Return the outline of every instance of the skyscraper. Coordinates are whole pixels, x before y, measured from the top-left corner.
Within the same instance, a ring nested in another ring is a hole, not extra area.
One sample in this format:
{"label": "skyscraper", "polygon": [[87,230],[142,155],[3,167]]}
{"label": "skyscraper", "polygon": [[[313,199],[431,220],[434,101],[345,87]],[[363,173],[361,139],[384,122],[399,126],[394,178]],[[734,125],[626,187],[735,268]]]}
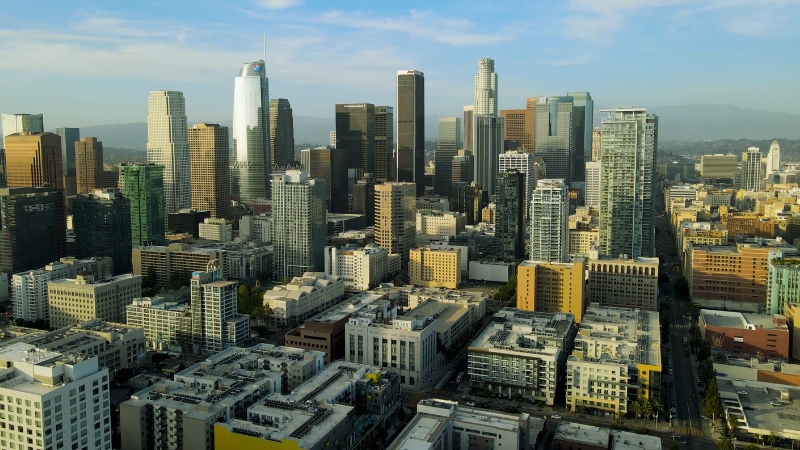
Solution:
{"label": "skyscraper", "polygon": [[601,161],[590,161],[585,163],[585,187],[584,200],[585,206],[588,206],[598,208],[600,204],[601,174]]}
{"label": "skyscraper", "polygon": [[250,63],[245,63],[234,82],[233,140],[232,161],[232,194],[238,201],[250,205],[256,199],[269,198],[271,154],[269,124],[269,98],[268,79],[265,72],[265,62],[262,60]]}
{"label": "skyscraper", "polygon": [[534,138],[535,106],[524,109],[506,110],[500,110],[500,115],[504,120],[504,150],[513,150],[522,149],[525,153],[534,154]]}
{"label": "skyscraper", "polygon": [[475,181],[490,195],[495,195],[495,187],[498,170],[499,156],[503,151],[503,138],[504,120],[500,117],[485,115],[487,116],[476,116],[474,124],[474,173]]}
{"label": "skyscraper", "polygon": [[461,119],[456,117],[439,119],[439,139],[436,145],[435,154],[435,163],[434,194],[443,197],[447,197],[450,191],[452,182],[452,171],[453,159],[457,154],[458,150],[462,148],[461,137]]}
{"label": "skyscraper", "polygon": [[375,178],[370,174],[365,174],[361,179],[357,181],[353,189],[352,202],[352,213],[357,214],[361,214],[365,216],[365,226],[369,227],[374,226],[375,220]]}
{"label": "skyscraper", "polygon": [[317,272],[324,271],[324,250],[327,231],[325,197],[325,179],[310,179],[307,172],[296,170],[287,170],[285,174],[274,174],[272,179],[273,223],[274,266],[273,278],[279,280],[302,276],[306,272]]}
{"label": "skyscraper", "polygon": [[574,144],[573,111],[573,99],[569,97],[539,97],[535,114],[535,144],[536,154],[546,162],[548,178],[564,179],[567,185],[573,180],[572,168],[577,164],[577,155]]}
{"label": "skyscraper", "polygon": [[644,108],[622,108],[608,111],[609,117],[603,119],[601,126],[601,156],[599,235],[599,249],[601,254],[614,257],[627,254],[631,258],[654,256],[655,249],[654,184],[658,137],[658,116],[647,114]]}
{"label": "skyscraper", "polygon": [[490,58],[484,58],[479,60],[478,71],[475,75],[474,94],[474,113],[475,117],[484,115],[493,116],[498,116],[498,77],[495,71],[494,60]]}
{"label": "skyscraper", "polygon": [[474,156],[473,151],[464,149],[465,150],[458,150],[457,154],[453,158],[452,164],[451,179],[451,183],[466,183],[468,184],[474,181]]}
{"label": "skyscraper", "polygon": [[36,133],[43,133],[44,131],[42,114],[2,114],[3,137],[5,137],[12,134],[25,132]]}
{"label": "skyscraper", "polygon": [[59,135],[61,139],[62,153],[62,165],[64,177],[64,186],[67,196],[75,195],[77,191],[76,184],[76,166],[75,145],[80,139],[80,128],[57,128],[55,134]]}
{"label": "skyscraper", "polygon": [[403,70],[397,72],[397,126],[396,130],[398,135],[396,165],[396,181],[415,183],[417,196],[423,196],[425,191],[424,164],[424,154],[425,132],[424,122],[425,114],[424,78],[423,72],[414,70]]}
{"label": "skyscraper", "polygon": [[563,179],[544,179],[538,180],[536,188],[532,194],[530,218],[531,222],[530,258],[535,261],[568,262],[568,227],[569,207],[568,188]]}
{"label": "skyscraper", "polygon": [[756,191],[760,190],[763,184],[764,174],[762,163],[762,154],[759,148],[755,147],[750,147],[742,155],[742,176],[741,189],[748,191]]}
{"label": "skyscraper", "polygon": [[103,145],[94,137],[86,137],[74,144],[74,153],[76,181],[76,193],[83,194],[92,192],[96,189],[100,189],[102,185],[103,173]]}
{"label": "skyscraper", "polygon": [[524,220],[526,175],[521,172],[512,169],[499,174],[497,181],[497,193],[495,197],[496,211],[495,234],[500,246],[500,252],[499,257],[510,260],[518,260],[524,258],[525,248],[525,231]]}
{"label": "skyscraper", "polygon": [[190,154],[191,178],[191,205],[193,209],[209,211],[212,218],[231,219],[230,162],[229,128],[217,124],[199,123],[187,128],[187,134]]}
{"label": "skyscraper", "polygon": [[403,267],[407,267],[410,248],[415,245],[416,233],[416,196],[417,188],[413,183],[397,182],[375,185],[375,244],[386,249],[391,254],[400,254]]}
{"label": "skyscraper", "polygon": [[358,179],[364,173],[374,173],[375,165],[375,105],[367,103],[357,104],[337,104],[335,109],[336,125],[336,149],[343,152],[346,156],[348,169],[355,171],[354,179]]}
{"label": "skyscraper", "polygon": [[106,191],[98,190],[93,193],[81,194],[76,197],[73,203],[73,226],[75,233],[75,243],[74,248],[75,256],[79,258],[98,257],[102,256],[111,257],[114,265],[114,274],[119,275],[132,272],[132,245],[130,200],[113,191]]}
{"label": "skyscraper", "polygon": [[467,105],[463,107],[463,135],[464,149],[470,150],[474,150],[473,140],[474,138],[473,134],[474,118],[474,105]]}
{"label": "skyscraper", "polygon": [[185,100],[182,92],[161,90],[150,92],[149,101],[147,156],[148,162],[163,167],[163,186],[165,201],[164,220],[166,220],[166,215],[191,206],[191,192],[190,157],[187,136],[187,121],[185,113]]}
{"label": "skyscraper", "polygon": [[5,136],[6,175],[8,187],[40,187],[46,184],[57,189],[63,189],[63,169],[61,157],[61,144],[59,135],[47,132],[21,132]]}
{"label": "skyscraper", "polygon": [[780,172],[781,159],[780,146],[777,140],[773,140],[770,146],[769,151],[766,158],[766,175],[768,176],[774,173]]}
{"label": "skyscraper", "polygon": [[473,225],[480,222],[482,191],[481,187],[474,182],[468,183],[454,182],[452,186],[450,194],[448,198],[451,211],[465,214],[467,221],[467,225]]}
{"label": "skyscraper", "polygon": [[308,149],[308,160],[303,169],[310,179],[323,179],[325,183],[324,188],[325,194],[326,210],[335,213],[348,213],[348,183],[347,154],[345,150],[326,147]]}
{"label": "skyscraper", "polygon": [[131,227],[131,242],[133,248],[145,245],[163,245],[165,241],[166,218],[164,184],[163,178],[164,167],[152,164],[123,164],[120,167],[121,188],[124,196],[130,201]]}
{"label": "skyscraper", "polygon": [[506,172],[515,171],[523,174],[525,179],[524,196],[522,203],[524,206],[524,216],[528,217],[531,194],[536,185],[539,178],[539,171],[535,170],[534,163],[535,158],[533,154],[526,152],[515,150],[511,150],[503,153],[499,155],[499,171],[501,174]]}
{"label": "skyscraper", "polygon": [[294,162],[294,133],[292,109],[288,100],[281,98],[270,100],[269,107],[270,133],[270,146],[272,153],[272,164],[284,167],[290,165]]}
{"label": "skyscraper", "polygon": [[18,272],[40,268],[67,255],[65,202],[63,190],[51,187],[20,187],[0,189],[0,271],[11,274]]}
{"label": "skyscraper", "polygon": [[592,151],[591,161],[599,161],[600,156],[601,136],[600,129],[599,127],[595,127],[592,132],[592,144],[591,153]]}
{"label": "skyscraper", "polygon": [[573,98],[573,127],[574,151],[571,157],[571,167],[572,181],[584,181],[584,166],[586,162],[591,161],[592,155],[592,138],[594,114],[594,104],[589,92],[568,92],[567,95]]}
{"label": "skyscraper", "polygon": [[376,106],[375,111],[375,161],[374,165],[375,169],[375,180],[381,182],[393,181],[395,178],[394,171],[395,167],[394,158],[394,120],[393,107],[389,106]]}

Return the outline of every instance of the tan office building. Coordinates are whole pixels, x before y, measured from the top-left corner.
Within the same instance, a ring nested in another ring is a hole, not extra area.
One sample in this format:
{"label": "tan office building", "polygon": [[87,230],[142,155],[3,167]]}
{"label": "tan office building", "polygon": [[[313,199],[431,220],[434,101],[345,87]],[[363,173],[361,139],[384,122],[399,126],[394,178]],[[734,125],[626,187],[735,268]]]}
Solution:
{"label": "tan office building", "polygon": [[60,136],[49,132],[39,133],[23,132],[5,136],[6,167],[7,187],[42,187],[46,183],[50,186],[57,189],[63,189],[63,167]]}
{"label": "tan office building", "polygon": [[419,248],[410,250],[409,275],[411,284],[424,287],[442,287],[452,289],[457,289],[461,282],[461,250],[457,248],[441,248],[437,249],[423,248]]}
{"label": "tan office building", "polygon": [[65,279],[48,282],[48,291],[50,327],[55,328],[61,328],[96,319],[103,319],[110,322],[125,323],[125,308],[136,298],[141,297],[141,289],[142,277],[138,275],[128,274],[116,276],[104,281],[95,281],[94,276],[89,274],[78,274],[76,279]]}
{"label": "tan office building", "polygon": [[508,148],[505,150],[516,150],[519,148],[523,150],[527,153],[534,153],[534,123],[535,103],[526,109],[500,110],[500,117],[505,118],[504,141],[517,141],[519,145],[514,148]]}
{"label": "tan office building", "polygon": [[379,246],[388,250],[389,254],[400,254],[404,267],[408,262],[410,248],[415,245],[416,233],[416,183],[398,182],[390,182],[375,186],[375,243]]}
{"label": "tan office building", "polygon": [[518,266],[517,273],[518,280],[517,287],[517,308],[527,311],[546,312],[562,312],[574,314],[576,324],[581,322],[585,306],[584,294],[585,290],[584,281],[585,259],[578,257],[571,263],[567,263],[532,261],[524,261]]}
{"label": "tan office building", "polygon": [[104,176],[103,172],[104,168],[103,163],[103,145],[94,137],[86,137],[75,143],[76,176],[77,194],[88,193],[92,193],[96,189],[102,189]]}
{"label": "tan office building", "polygon": [[229,132],[228,128],[217,124],[200,123],[186,129],[189,144],[191,175],[191,204],[194,209],[210,211],[211,218],[231,219],[230,196],[230,179]]}
{"label": "tan office building", "polygon": [[586,285],[587,299],[588,303],[597,303],[603,306],[612,306],[653,310],[657,309],[658,287],[658,258],[651,258],[641,257],[633,259],[625,259],[600,256],[597,248],[593,247],[586,262],[588,275]]}
{"label": "tan office building", "polygon": [[193,248],[187,244],[175,243],[168,246],[140,246],[132,250],[133,268],[134,274],[145,276],[151,266],[155,269],[156,277],[156,285],[163,288],[175,274],[185,274],[197,271],[206,271],[210,262],[216,260],[223,269],[223,278],[228,276],[226,252],[221,250]]}

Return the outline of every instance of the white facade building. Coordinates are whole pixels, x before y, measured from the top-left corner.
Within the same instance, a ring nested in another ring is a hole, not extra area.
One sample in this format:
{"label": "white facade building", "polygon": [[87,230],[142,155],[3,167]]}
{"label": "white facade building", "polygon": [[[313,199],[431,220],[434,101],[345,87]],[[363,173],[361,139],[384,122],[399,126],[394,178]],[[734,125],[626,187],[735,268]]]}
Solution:
{"label": "white facade building", "polygon": [[349,291],[363,291],[371,289],[381,283],[388,274],[388,250],[372,245],[362,248],[355,248],[347,247],[340,249],[333,247],[325,247],[325,273],[342,279],[345,285],[345,289]]}
{"label": "white facade building", "polygon": [[131,303],[133,299],[141,296],[141,289],[142,277],[138,275],[127,274],[115,276],[106,280],[96,281],[93,275],[78,274],[75,279],[62,279],[48,283],[49,314],[50,326],[54,328],[60,328],[100,318],[110,322],[125,323],[125,306]]}
{"label": "white facade building", "polygon": [[3,138],[11,134],[25,132],[44,132],[43,121],[43,114],[2,114]]}
{"label": "white facade building", "polygon": [[233,232],[232,223],[223,218],[205,218],[203,223],[199,223],[199,231],[198,233],[200,238],[209,240],[225,242],[233,240]]}
{"label": "white facade building", "polygon": [[193,349],[195,353],[203,352],[207,354],[213,354],[232,347],[242,346],[250,339],[250,315],[238,313],[237,294],[238,282],[222,280],[220,271],[215,268],[210,272],[196,272],[192,274],[191,285],[192,292],[191,305],[192,309]]}
{"label": "white facade building", "polygon": [[323,272],[306,272],[300,277],[296,277],[285,285],[279,285],[270,290],[264,292],[263,299],[263,305],[269,305],[273,312],[273,319],[277,325],[297,325],[312,316],[326,310],[340,301],[344,295],[345,287],[344,280],[340,277],[327,275]]}
{"label": "white facade building", "polygon": [[426,210],[427,211],[417,211],[416,218],[416,228],[417,234],[431,235],[436,236],[458,236],[466,228],[466,214],[455,212],[442,212]]}
{"label": "white facade building", "polygon": [[165,216],[170,213],[174,213],[186,208],[191,208],[191,192],[190,159],[187,132],[187,121],[185,113],[185,100],[182,92],[158,90],[150,92],[149,98],[147,158],[149,163],[153,163],[164,167],[163,176],[165,203]]}
{"label": "white facade building", "polygon": [[776,139],[771,144],[767,155],[765,160],[766,170],[766,174],[768,177],[773,174],[780,172],[781,160],[781,155],[780,146]]}
{"label": "white facade building", "polygon": [[585,206],[588,206],[598,208],[600,205],[600,194],[601,184],[600,180],[601,174],[601,161],[590,161],[585,163],[585,192],[584,196]]}
{"label": "white facade building", "polygon": [[12,278],[12,285],[11,292],[14,318],[28,321],[43,320],[49,320],[48,282],[68,278],[70,274],[70,266],[62,263],[48,264],[45,268],[14,274]]}
{"label": "white facade building", "polygon": [[539,172],[534,166],[534,162],[535,158],[533,154],[523,152],[519,150],[511,150],[499,155],[499,173],[508,172],[513,170],[525,174],[525,197],[524,202],[525,206],[525,217],[529,216],[529,207],[532,193],[539,179]]}
{"label": "white facade building", "polygon": [[498,103],[498,77],[494,70],[494,60],[490,58],[484,58],[479,60],[478,71],[475,75],[475,79],[474,112],[474,116],[484,115],[499,116]]}
{"label": "white facade building", "polygon": [[747,191],[759,191],[763,185],[764,174],[762,162],[762,154],[759,148],[755,147],[749,147],[747,151],[742,154],[742,176],[741,189]]}
{"label": "white facade building", "polygon": [[248,204],[259,198],[269,198],[269,181],[271,158],[269,116],[269,93],[265,62],[262,60],[250,63],[245,63],[235,80],[234,87],[234,105],[232,131],[232,170],[231,174],[233,196],[241,202]]}
{"label": "white facade building", "polygon": [[239,237],[248,240],[259,241],[268,243],[272,243],[272,216],[267,214],[262,214],[258,216],[241,216],[239,224]]}
{"label": "white facade building", "polygon": [[531,224],[530,259],[536,261],[567,262],[568,254],[568,227],[569,207],[568,188],[563,179],[545,179],[537,181],[537,186],[532,195],[530,220]]}

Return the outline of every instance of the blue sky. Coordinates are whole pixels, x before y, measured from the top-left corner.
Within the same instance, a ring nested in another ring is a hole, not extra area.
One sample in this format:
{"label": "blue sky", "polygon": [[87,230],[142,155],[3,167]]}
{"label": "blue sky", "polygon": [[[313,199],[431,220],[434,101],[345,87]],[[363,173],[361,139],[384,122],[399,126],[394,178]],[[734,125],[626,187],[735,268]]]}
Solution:
{"label": "blue sky", "polygon": [[800,0],[637,0],[419,1],[199,0],[191,1],[76,1],[4,2],[0,11],[0,113],[44,113],[46,128],[146,121],[148,91],[167,88],[185,92],[189,120],[226,120],[231,118],[233,82],[241,63],[262,58],[262,32],[268,32],[267,66],[271,97],[289,98],[296,115],[332,117],[335,103],[362,102],[393,105],[396,70],[414,68],[426,74],[426,113],[459,116],[463,105],[472,103],[473,79],[479,58],[492,57],[497,63],[501,109],[524,108],[525,97],[585,90],[591,91],[597,107],[628,105],[651,106],[712,103],[799,114],[800,94]]}

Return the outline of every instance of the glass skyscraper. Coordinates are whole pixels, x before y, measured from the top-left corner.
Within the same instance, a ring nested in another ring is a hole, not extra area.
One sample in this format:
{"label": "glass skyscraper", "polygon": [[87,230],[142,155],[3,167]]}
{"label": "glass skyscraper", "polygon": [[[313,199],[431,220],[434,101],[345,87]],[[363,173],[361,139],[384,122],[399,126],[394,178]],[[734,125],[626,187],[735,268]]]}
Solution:
{"label": "glass skyscraper", "polygon": [[76,157],[75,148],[76,144],[80,139],[80,128],[57,128],[55,133],[61,137],[62,157],[62,163],[66,195],[73,195],[77,192],[75,186],[76,180]]}
{"label": "glass skyscraper", "polygon": [[40,268],[67,255],[66,242],[66,225],[64,190],[48,187],[0,188],[0,271],[10,274]]}
{"label": "glass skyscraper", "polygon": [[130,200],[119,194],[109,191],[98,191],[94,193],[77,195],[73,203],[73,225],[75,232],[75,245],[74,250],[75,256],[79,258],[98,257],[111,257],[114,265],[114,275],[120,275],[132,272],[132,256],[131,219]]}
{"label": "glass skyscraper", "polygon": [[418,197],[423,196],[425,191],[424,157],[425,128],[424,123],[425,107],[424,76],[422,72],[414,70],[402,70],[397,72],[397,109],[396,114],[398,139],[397,137],[396,182],[411,182],[416,184],[416,193]]}
{"label": "glass skyscraper", "polygon": [[[546,165],[548,178],[564,179],[567,186],[573,179],[573,167],[579,164],[572,159],[577,159],[574,144],[573,113],[573,97],[561,96],[563,97],[539,97],[535,112],[535,123],[534,140],[535,154],[543,159]],[[581,151],[580,161],[583,160]]]}
{"label": "glass skyscraper", "polygon": [[270,134],[271,142],[270,147],[272,151],[272,164],[283,167],[290,165],[294,162],[294,139],[293,116],[292,109],[288,99],[278,98],[276,99],[271,99],[269,104],[270,124]]}
{"label": "glass skyscraper", "polygon": [[271,155],[269,123],[269,98],[268,79],[265,73],[265,62],[262,60],[244,64],[234,82],[234,104],[232,134],[233,138],[232,174],[232,186],[233,196],[239,201],[246,204],[252,204],[255,199],[269,198],[269,183]]}
{"label": "glass skyscraper", "polygon": [[187,121],[185,113],[185,100],[182,92],[160,90],[151,92],[149,98],[148,133],[147,154],[148,162],[156,165],[163,166],[163,185],[165,201],[164,220],[167,214],[191,207],[190,155],[187,134]]}
{"label": "glass skyscraper", "polygon": [[133,247],[145,245],[161,245],[165,243],[166,216],[164,211],[165,207],[164,178],[164,167],[152,164],[121,164],[120,169],[120,178],[123,195],[130,201],[131,229],[131,242]]}
{"label": "glass skyscraper", "polygon": [[436,145],[434,157],[435,161],[434,194],[438,196],[445,197],[449,195],[452,183],[452,173],[453,159],[457,154],[458,150],[462,148],[461,135],[461,119],[456,117],[439,118],[439,139]]}

